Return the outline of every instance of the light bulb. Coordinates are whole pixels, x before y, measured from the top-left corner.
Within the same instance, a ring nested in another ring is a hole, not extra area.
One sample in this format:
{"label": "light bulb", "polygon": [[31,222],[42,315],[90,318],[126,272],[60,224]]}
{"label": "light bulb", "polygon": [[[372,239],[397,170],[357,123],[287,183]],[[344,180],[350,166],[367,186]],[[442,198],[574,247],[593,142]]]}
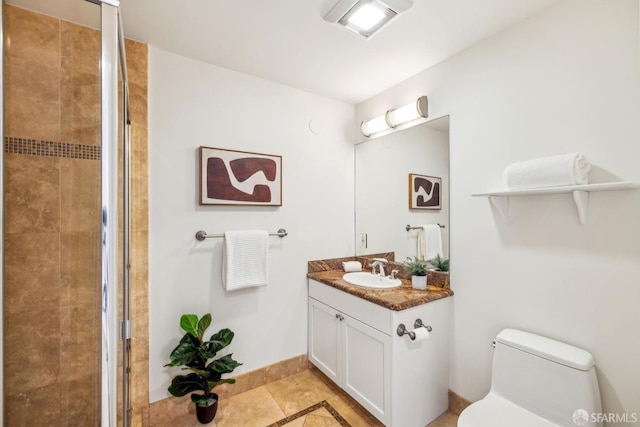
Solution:
{"label": "light bulb", "polygon": [[393,127],[424,117],[427,117],[427,97],[422,95],[417,101],[387,112],[386,119],[389,125]]}
{"label": "light bulb", "polygon": [[390,127],[386,120],[385,115],[383,115],[373,119],[362,122],[361,126],[361,130],[364,135],[368,137],[374,134],[385,130],[390,129]]}

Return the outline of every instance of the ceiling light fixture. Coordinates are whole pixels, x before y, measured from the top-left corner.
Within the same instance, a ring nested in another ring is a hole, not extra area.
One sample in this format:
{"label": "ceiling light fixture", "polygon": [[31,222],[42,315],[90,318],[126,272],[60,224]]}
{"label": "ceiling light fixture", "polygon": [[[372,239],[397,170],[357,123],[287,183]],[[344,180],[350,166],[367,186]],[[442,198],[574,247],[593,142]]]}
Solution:
{"label": "ceiling light fixture", "polygon": [[412,4],[411,0],[341,0],[323,17],[326,21],[339,24],[344,26],[348,29],[368,38],[383,27],[393,18],[408,9]]}
{"label": "ceiling light fixture", "polygon": [[361,122],[361,131],[367,138],[373,135],[419,119],[428,117],[428,100],[427,96],[421,96],[416,101],[401,107],[387,111],[384,115],[368,120]]}

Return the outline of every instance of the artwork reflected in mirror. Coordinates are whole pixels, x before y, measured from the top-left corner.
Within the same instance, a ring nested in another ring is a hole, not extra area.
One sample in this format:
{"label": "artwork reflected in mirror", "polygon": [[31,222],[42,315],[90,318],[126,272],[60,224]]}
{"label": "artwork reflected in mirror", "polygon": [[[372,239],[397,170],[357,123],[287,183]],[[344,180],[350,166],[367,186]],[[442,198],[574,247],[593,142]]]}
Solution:
{"label": "artwork reflected in mirror", "polygon": [[447,116],[358,144],[355,149],[356,169],[355,179],[356,255],[389,252],[395,252],[395,259],[400,261],[420,254],[418,234],[419,229],[434,224],[440,224],[443,258],[449,259],[449,121]]}
{"label": "artwork reflected in mirror", "polygon": [[409,185],[408,189],[409,199],[409,209],[441,209],[441,196],[442,178],[410,173],[409,176]]}

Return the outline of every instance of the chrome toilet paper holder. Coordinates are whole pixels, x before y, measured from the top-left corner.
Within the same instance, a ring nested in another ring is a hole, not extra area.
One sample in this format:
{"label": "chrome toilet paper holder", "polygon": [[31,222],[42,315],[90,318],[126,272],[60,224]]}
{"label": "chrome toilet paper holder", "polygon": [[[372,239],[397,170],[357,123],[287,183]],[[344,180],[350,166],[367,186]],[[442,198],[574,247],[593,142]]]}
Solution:
{"label": "chrome toilet paper holder", "polygon": [[[416,339],[416,337],[414,332],[407,329],[405,325],[401,322],[398,326],[396,331],[398,336],[410,335],[409,336],[412,341]],[[422,327],[426,328],[428,332],[432,332],[432,327],[428,325],[425,325],[420,318],[419,318],[415,320],[414,325],[414,329],[417,328]]]}

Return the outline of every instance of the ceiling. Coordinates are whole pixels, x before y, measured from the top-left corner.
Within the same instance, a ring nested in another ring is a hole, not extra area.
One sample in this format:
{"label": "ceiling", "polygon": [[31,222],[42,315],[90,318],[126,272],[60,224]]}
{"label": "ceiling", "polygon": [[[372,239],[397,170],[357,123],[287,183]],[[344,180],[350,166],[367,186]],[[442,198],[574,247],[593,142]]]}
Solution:
{"label": "ceiling", "polygon": [[[373,96],[405,79],[546,8],[561,0],[414,0],[411,8],[393,21],[379,33],[367,40],[337,25],[326,22],[321,18],[338,0],[120,0],[125,36],[167,51],[310,92],[356,104]],[[86,25],[98,26],[97,6],[83,0],[6,0],[11,4]]]}

